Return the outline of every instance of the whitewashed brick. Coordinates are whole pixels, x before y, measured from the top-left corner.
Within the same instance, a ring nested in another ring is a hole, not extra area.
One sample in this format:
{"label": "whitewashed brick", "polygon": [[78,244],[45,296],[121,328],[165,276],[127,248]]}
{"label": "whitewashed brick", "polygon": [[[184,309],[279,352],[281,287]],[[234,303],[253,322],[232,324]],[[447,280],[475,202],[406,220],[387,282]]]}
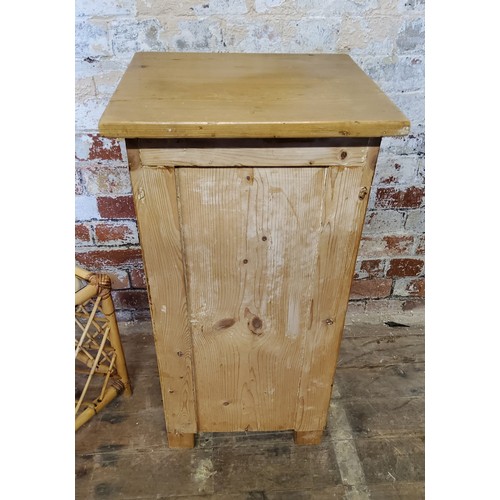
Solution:
{"label": "whitewashed brick", "polygon": [[276,8],[284,4],[286,0],[255,0],[255,9],[257,13],[262,13],[267,12]]}
{"label": "whitewashed brick", "polygon": [[400,28],[400,19],[396,16],[386,16],[382,17],[376,16],[350,16],[344,15],[342,19],[336,51],[349,53],[354,56],[365,55],[379,56],[382,54],[393,54],[395,45],[395,39]]}
{"label": "whitewashed brick", "polygon": [[423,131],[417,134],[411,133],[407,136],[395,137],[387,137],[383,138],[381,147],[382,147],[388,152],[396,155],[419,154],[423,154],[425,150],[425,137]]}
{"label": "whitewashed brick", "polygon": [[106,165],[98,164],[87,164],[79,165],[82,186],[89,195],[122,195],[131,193],[131,187],[128,167],[126,163],[120,163],[114,162]]}
{"label": "whitewashed brick", "polygon": [[98,122],[109,100],[94,98],[81,101],[77,101],[75,107],[75,130],[82,132],[84,131],[89,132],[98,132]]}
{"label": "whitewashed brick", "polygon": [[409,119],[411,123],[410,129],[413,133],[417,133],[423,131],[425,122],[425,99],[423,91],[416,91],[418,92],[398,93],[388,93],[388,97],[394,102]]}
{"label": "whitewashed brick", "polygon": [[413,184],[416,180],[421,159],[416,155],[412,155],[404,156],[391,154],[382,149],[378,159],[373,184],[396,185]]}
{"label": "whitewashed brick", "polygon": [[215,51],[220,51],[223,44],[222,39],[222,28],[219,20],[208,18],[203,19],[187,20],[180,20],[177,25],[177,32],[166,41],[167,46],[167,50],[204,52]]}
{"label": "whitewashed brick", "polygon": [[118,56],[126,56],[130,57],[138,51],[162,51],[166,49],[158,37],[163,28],[158,19],[119,19],[111,22],[109,26],[110,36],[113,53]]}
{"label": "whitewashed brick", "polygon": [[75,196],[75,221],[86,221],[99,218],[99,215],[97,207],[97,201],[95,197],[91,196],[80,196]]}
{"label": "whitewashed brick", "polygon": [[407,219],[405,224],[405,228],[407,232],[420,233],[425,233],[425,213],[424,209],[416,209],[408,211]]}
{"label": "whitewashed brick", "polygon": [[77,21],[75,28],[75,54],[77,58],[93,57],[98,56],[108,56],[112,54],[109,43],[107,23],[103,20],[87,19]]}
{"label": "whitewashed brick", "polygon": [[425,0],[399,0],[398,3],[398,11],[400,12],[411,11],[416,11],[420,12],[424,11],[425,5]]}
{"label": "whitewashed brick", "polygon": [[75,81],[75,96],[76,100],[85,100],[91,98],[96,98],[96,90],[94,81],[92,77],[86,77],[84,78],[77,78]]}
{"label": "whitewashed brick", "polygon": [[338,40],[341,21],[341,17],[327,17],[325,18],[301,19],[290,23],[293,29],[295,24],[295,33],[292,38],[287,43],[291,52],[303,52],[314,53],[335,52]]}
{"label": "whitewashed brick", "polygon": [[197,15],[201,16],[220,15],[224,15],[245,14],[249,11],[245,0],[207,0],[192,7],[192,12]]}
{"label": "whitewashed brick", "polygon": [[424,59],[423,55],[402,56],[392,55],[383,57],[377,56],[360,56],[354,57],[357,63],[380,87],[385,92],[391,92],[395,93],[408,92],[413,92],[422,90],[422,83],[424,79]]}
{"label": "whitewashed brick", "polygon": [[406,232],[405,225],[405,213],[402,211],[390,210],[371,210],[367,212],[363,229],[363,235],[370,235],[379,234],[384,235],[392,235],[403,234]]}
{"label": "whitewashed brick", "polygon": [[424,44],[424,21],[423,17],[419,17],[414,19],[405,20],[400,30],[396,39],[396,45],[400,52],[401,53],[409,53],[422,51]]}
{"label": "whitewashed brick", "polygon": [[282,37],[289,29],[288,25],[282,31],[273,19],[265,19],[246,23],[243,19],[225,22],[224,39],[226,44],[233,45],[237,51],[244,52],[257,52],[276,53],[280,51],[283,45]]}
{"label": "whitewashed brick", "polygon": [[135,0],[78,0],[75,5],[75,13],[77,17],[86,16],[104,16],[127,15],[135,15],[136,11]]}

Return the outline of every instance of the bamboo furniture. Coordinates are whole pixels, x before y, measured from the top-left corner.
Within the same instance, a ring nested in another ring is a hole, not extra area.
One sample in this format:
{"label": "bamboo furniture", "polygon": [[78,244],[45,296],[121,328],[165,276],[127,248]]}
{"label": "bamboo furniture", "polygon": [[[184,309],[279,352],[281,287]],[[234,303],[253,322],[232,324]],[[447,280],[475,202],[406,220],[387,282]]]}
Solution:
{"label": "bamboo furniture", "polygon": [[347,55],[136,53],[101,119],[99,129],[103,136],[125,138],[148,287],[169,443],[170,447],[193,447],[196,432],[294,430],[297,444],[319,443],[324,430],[353,272],[381,137],[408,134],[409,121]]}
{"label": "bamboo furniture", "polygon": [[76,325],[75,348],[76,378],[75,411],[75,430],[77,430],[121,393],[131,396],[131,388],[111,295],[111,279],[105,274],[94,274],[76,266],[75,271],[76,284],[75,289],[75,319]]}

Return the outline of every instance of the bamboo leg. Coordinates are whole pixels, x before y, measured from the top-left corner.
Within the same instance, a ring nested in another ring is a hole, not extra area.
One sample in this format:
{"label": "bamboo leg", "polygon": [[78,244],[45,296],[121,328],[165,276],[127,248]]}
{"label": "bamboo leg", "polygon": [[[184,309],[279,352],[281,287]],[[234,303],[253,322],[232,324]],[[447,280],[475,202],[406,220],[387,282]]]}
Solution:
{"label": "bamboo leg", "polygon": [[101,310],[105,315],[109,322],[110,329],[109,338],[110,342],[116,353],[116,360],[115,364],[117,372],[124,386],[124,394],[127,396],[131,396],[132,392],[131,384],[129,378],[124,354],[117,323],[116,316],[114,310],[114,305],[110,294],[102,299]]}
{"label": "bamboo leg", "polygon": [[88,407],[76,417],[75,422],[75,431],[79,429],[82,425],[89,421],[93,416],[99,412],[112,401],[115,399],[120,392],[116,387],[112,386],[107,389],[107,390],[102,399],[102,400]]}
{"label": "bamboo leg", "polygon": [[300,445],[315,445],[320,444],[323,436],[323,430],[319,430],[317,431],[294,431],[294,438],[295,444]]}

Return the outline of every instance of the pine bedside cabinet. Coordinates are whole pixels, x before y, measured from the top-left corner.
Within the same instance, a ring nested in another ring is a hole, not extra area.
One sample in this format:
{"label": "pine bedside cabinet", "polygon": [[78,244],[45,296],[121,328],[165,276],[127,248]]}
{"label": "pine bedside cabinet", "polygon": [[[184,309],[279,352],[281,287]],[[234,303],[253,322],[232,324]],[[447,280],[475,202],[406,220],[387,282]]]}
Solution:
{"label": "pine bedside cabinet", "polygon": [[355,263],[381,138],[408,134],[410,122],[348,55],[189,53],[136,53],[100,120],[99,131],[106,137],[125,138],[147,282],[169,447],[193,447],[195,432],[215,432],[294,430],[296,444],[319,444],[325,426]]}

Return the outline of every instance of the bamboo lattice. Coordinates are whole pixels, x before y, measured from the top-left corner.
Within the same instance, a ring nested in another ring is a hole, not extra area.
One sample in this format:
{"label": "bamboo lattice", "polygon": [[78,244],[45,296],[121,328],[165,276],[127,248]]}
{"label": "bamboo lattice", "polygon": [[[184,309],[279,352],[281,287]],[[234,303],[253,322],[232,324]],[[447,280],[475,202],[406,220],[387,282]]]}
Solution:
{"label": "bamboo lattice", "polygon": [[75,267],[75,276],[77,281],[75,293],[75,320],[76,324],[75,345],[75,425],[76,431],[122,392],[131,396],[131,388],[111,295],[111,279],[105,274],[95,274],[80,268]]}

